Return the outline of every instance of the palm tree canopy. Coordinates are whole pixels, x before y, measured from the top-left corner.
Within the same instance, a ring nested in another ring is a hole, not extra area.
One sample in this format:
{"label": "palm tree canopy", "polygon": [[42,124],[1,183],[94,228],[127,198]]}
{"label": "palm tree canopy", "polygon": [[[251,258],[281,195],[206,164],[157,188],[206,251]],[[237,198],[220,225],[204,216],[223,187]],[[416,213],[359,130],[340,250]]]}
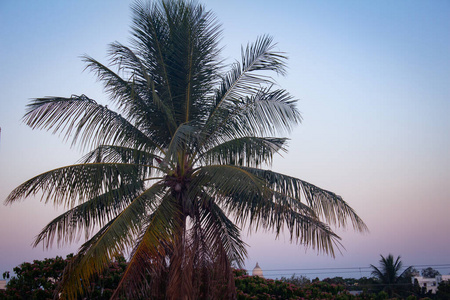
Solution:
{"label": "palm tree canopy", "polygon": [[398,283],[401,278],[410,270],[411,270],[412,266],[408,267],[404,271],[400,273],[401,269],[403,268],[403,264],[401,260],[401,256],[398,256],[395,260],[393,255],[389,254],[387,257],[381,256],[380,262],[380,266],[378,269],[375,265],[371,265],[372,270],[372,275],[380,281],[385,287],[389,292],[391,297],[394,289],[394,285]]}
{"label": "palm tree canopy", "polygon": [[[346,227],[349,223],[357,231],[367,231],[366,225],[340,196],[305,181],[261,168],[270,166],[274,155],[286,150],[286,138],[280,137],[302,120],[295,100],[288,92],[276,86],[269,73],[285,75],[286,59],[269,36],[262,36],[242,49],[241,61],[233,63],[226,71],[220,58],[221,29],[213,14],[197,3],[181,1],[162,1],[153,3],[136,2],[132,7],[133,16],[132,41],[130,47],[116,42],[110,45],[108,66],[88,56],[83,57],[87,69],[95,73],[110,98],[110,107],[104,106],[85,95],[37,98],[30,102],[23,121],[33,129],[45,129],[62,134],[74,144],[90,151],[76,164],[48,171],[27,181],[12,191],[6,200],[7,205],[31,195],[41,194],[43,201],[66,207],[67,211],[53,220],[40,232],[35,241],[50,247],[55,241],[60,244],[73,242],[84,234],[86,240],[66,271],[59,291],[63,297],[73,298],[87,286],[92,275],[101,272],[118,253],[130,252],[130,262],[114,298],[125,292],[130,296],[157,297],[161,294],[173,299],[188,294],[190,299],[220,296],[233,299],[234,284],[230,265],[242,266],[246,255],[246,246],[239,235],[243,225],[275,231],[277,235],[284,229],[288,230],[291,240],[332,255],[340,239],[329,226]],[[217,289],[218,282],[227,287],[227,293]]]}
{"label": "palm tree canopy", "polygon": [[380,268],[378,268],[371,264],[372,270],[373,268],[372,275],[377,278],[383,283],[387,284],[391,284],[396,283],[399,277],[399,272],[403,265],[400,255],[394,260],[393,254],[389,254],[386,258],[381,255],[380,263]]}

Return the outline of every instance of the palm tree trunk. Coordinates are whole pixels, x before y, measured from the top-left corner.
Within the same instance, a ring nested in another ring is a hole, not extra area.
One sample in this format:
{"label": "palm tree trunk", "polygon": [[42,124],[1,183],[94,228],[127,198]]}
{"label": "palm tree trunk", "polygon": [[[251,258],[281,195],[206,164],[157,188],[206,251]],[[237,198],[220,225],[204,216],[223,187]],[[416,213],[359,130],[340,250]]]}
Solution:
{"label": "palm tree trunk", "polygon": [[169,257],[170,263],[169,279],[166,298],[175,300],[179,299],[188,300],[194,300],[194,290],[192,285],[193,271],[192,251],[189,246],[187,236],[186,238],[187,230],[186,221],[187,217],[184,213],[178,221],[177,232],[175,235],[173,242],[173,252],[170,258]]}

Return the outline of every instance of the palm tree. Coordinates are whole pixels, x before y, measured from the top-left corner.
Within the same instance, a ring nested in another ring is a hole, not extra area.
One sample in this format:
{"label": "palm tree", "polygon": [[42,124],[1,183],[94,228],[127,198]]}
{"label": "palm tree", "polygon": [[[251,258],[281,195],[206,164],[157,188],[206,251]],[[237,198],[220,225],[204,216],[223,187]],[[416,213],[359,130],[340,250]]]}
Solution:
{"label": "palm tree", "polygon": [[116,42],[110,45],[108,66],[88,56],[83,57],[88,69],[94,72],[102,83],[112,103],[108,108],[85,96],[36,98],[29,104],[24,120],[32,129],[44,129],[62,133],[84,149],[92,149],[78,163],[46,172],[27,181],[12,191],[5,203],[11,203],[28,196],[42,193],[42,200],[67,207],[67,211],[53,220],[40,232],[35,241],[49,247],[56,241],[60,244],[74,242],[84,233],[87,239],[66,270],[58,293],[72,299],[88,285],[91,277],[102,270],[116,254],[130,253],[129,264],[113,298],[125,293],[131,298],[164,296],[171,299],[219,298],[219,294],[228,299],[235,297],[231,266],[242,266],[246,255],[246,245],[240,237],[241,227],[248,226],[280,232],[287,228],[291,240],[333,256],[340,239],[329,226],[348,226],[349,221],[356,231],[366,231],[366,226],[349,205],[339,196],[302,180],[264,169],[271,164],[274,155],[286,150],[286,139],[278,136],[288,131],[301,120],[294,98],[284,90],[276,88],[270,73],[285,75],[286,57],[277,51],[271,37],[263,36],[242,50],[242,61],[234,63],[227,72],[219,58],[221,29],[211,12],[194,2],[174,1],[162,1],[148,4],[137,2],[133,5],[132,43],[130,47]]}
{"label": "palm tree", "polygon": [[399,256],[394,260],[393,254],[389,254],[386,258],[381,255],[380,264],[380,269],[371,264],[373,270],[372,275],[380,281],[391,298],[395,291],[400,289],[398,285],[403,276],[411,270],[412,266],[406,268],[403,272],[399,274],[402,268],[403,264],[401,260],[401,256]]}

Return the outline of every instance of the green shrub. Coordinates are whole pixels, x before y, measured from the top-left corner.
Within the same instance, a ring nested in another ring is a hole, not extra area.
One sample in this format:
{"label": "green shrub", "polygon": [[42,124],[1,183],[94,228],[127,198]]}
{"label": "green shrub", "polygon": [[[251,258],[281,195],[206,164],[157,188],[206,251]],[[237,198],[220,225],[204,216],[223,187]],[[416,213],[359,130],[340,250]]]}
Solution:
{"label": "green shrub", "polygon": [[380,292],[376,295],[375,300],[379,300],[388,299],[389,296],[387,292],[383,291]]}

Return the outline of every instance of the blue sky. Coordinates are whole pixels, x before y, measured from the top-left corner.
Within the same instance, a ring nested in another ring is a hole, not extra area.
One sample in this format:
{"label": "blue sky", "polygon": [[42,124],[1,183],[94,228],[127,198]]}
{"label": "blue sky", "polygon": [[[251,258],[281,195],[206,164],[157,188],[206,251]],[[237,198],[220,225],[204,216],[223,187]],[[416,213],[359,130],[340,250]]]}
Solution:
{"label": "blue sky", "polygon": [[[239,58],[241,45],[255,40],[258,35],[269,34],[278,42],[278,48],[289,56],[287,76],[276,78],[279,84],[297,98],[304,122],[288,135],[291,139],[288,154],[275,159],[272,169],[300,178],[341,195],[358,213],[369,226],[370,234],[361,235],[349,230],[337,229],[347,250],[333,259],[289,242],[286,235],[277,240],[271,233],[258,232],[246,238],[250,246],[246,268],[252,269],[257,260],[263,270],[354,267],[364,267],[377,263],[380,254],[401,255],[406,265],[450,264],[450,237],[446,231],[450,226],[450,186],[450,117],[450,3],[446,1],[230,1],[207,0],[202,2],[215,13],[223,28],[223,56],[229,62]],[[87,54],[106,63],[107,44],[117,41],[127,44],[130,21],[129,1],[4,1],[0,2],[0,88],[2,92],[0,99],[0,198],[4,200],[13,188],[33,176],[50,169],[75,162],[84,153],[50,132],[33,131],[20,122],[28,100],[35,97],[84,94],[105,104],[107,99],[92,74],[86,73],[80,55]],[[76,246],[44,251],[40,247],[33,249],[30,245],[41,228],[62,210],[30,198],[11,206],[0,206],[0,272],[8,270],[22,262],[57,255],[65,255],[76,250]],[[442,274],[450,274],[450,269],[441,269]]]}

